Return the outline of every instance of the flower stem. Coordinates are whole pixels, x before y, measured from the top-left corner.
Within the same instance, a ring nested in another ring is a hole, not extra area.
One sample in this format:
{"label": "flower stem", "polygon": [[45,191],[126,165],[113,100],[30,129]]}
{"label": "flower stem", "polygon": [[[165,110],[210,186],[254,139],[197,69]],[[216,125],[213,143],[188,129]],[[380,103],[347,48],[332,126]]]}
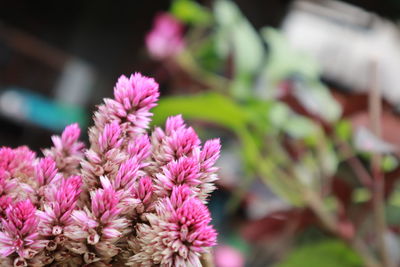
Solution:
{"label": "flower stem", "polygon": [[[374,179],[373,192],[373,209],[378,241],[379,251],[384,267],[388,267],[392,266],[388,253],[385,241],[385,236],[387,227],[385,219],[384,200],[384,189],[385,183],[383,174],[381,171],[381,155],[375,152],[372,156],[372,166],[371,164],[372,175]],[[369,111],[371,128],[375,136],[379,138],[381,137],[381,116],[382,106],[381,93],[378,86],[378,66],[376,61],[371,62],[371,84],[369,96]]]}

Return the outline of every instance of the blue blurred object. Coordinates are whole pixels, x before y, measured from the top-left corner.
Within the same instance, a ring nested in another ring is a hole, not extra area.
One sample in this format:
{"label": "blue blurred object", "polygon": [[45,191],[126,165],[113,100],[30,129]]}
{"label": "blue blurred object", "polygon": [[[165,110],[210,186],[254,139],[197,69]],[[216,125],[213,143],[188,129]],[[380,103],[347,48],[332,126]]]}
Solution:
{"label": "blue blurred object", "polygon": [[14,87],[10,87],[0,91],[0,114],[12,120],[15,120],[24,123],[31,123],[50,130],[57,131],[63,130],[65,126],[75,122],[85,129],[88,123],[87,113],[83,108],[67,104],[54,101],[41,95],[37,94],[25,89]]}

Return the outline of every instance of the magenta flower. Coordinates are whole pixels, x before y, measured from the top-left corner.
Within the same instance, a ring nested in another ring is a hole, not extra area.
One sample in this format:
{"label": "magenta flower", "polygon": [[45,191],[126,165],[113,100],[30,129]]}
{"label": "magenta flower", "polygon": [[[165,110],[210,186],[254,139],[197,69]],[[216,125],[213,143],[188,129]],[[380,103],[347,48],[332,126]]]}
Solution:
{"label": "magenta flower", "polygon": [[42,186],[49,184],[56,176],[58,171],[56,167],[56,164],[53,159],[49,157],[44,157],[46,158],[41,159],[35,169],[35,177],[39,187]]}
{"label": "magenta flower", "polygon": [[149,215],[150,226],[146,224],[139,225],[138,230],[138,241],[140,244],[140,250],[130,258],[129,264],[134,265],[139,262],[146,266],[160,265],[163,266],[196,266],[201,267],[200,258],[201,253],[206,252],[208,248],[216,244],[216,232],[209,224],[211,220],[209,211],[205,205],[198,199],[189,195],[190,191],[184,186],[175,188],[173,191],[174,198],[165,198],[160,201],[156,208],[156,214]]}
{"label": "magenta flower", "polygon": [[215,188],[214,183],[217,178],[215,163],[219,155],[220,146],[218,140],[207,141],[203,147],[194,129],[186,126],[181,116],[170,117],[166,123],[165,131],[157,127],[149,137],[147,131],[152,115],[150,109],[155,106],[159,96],[158,85],[154,80],[137,73],[129,77],[121,76],[114,89],[114,99],[105,99],[94,115],[94,126],[89,129],[89,145],[87,150],[79,140],[80,130],[77,124],[68,125],[61,135],[52,137],[53,147],[43,150],[44,158],[39,158],[26,147],[0,149],[0,266],[110,266],[116,262],[137,266],[200,266],[200,256],[216,243],[216,234],[210,223],[210,215],[204,203]]}
{"label": "magenta flower", "polygon": [[78,141],[80,134],[80,129],[77,123],[70,125],[66,127],[61,136],[52,136],[52,139],[54,147],[50,149],[45,149],[43,152],[46,157],[50,157],[56,162],[56,166],[60,172],[67,176],[75,174],[79,172],[78,168],[83,157],[84,144]]}
{"label": "magenta flower", "polygon": [[39,220],[36,215],[36,209],[29,199],[25,201],[22,201],[10,206],[6,211],[6,218],[1,220],[2,224],[4,230],[0,232],[0,253],[4,258],[15,252],[22,258],[28,259],[31,258],[43,248],[46,244],[40,238],[37,228]]}
{"label": "magenta flower", "polygon": [[151,56],[157,59],[163,59],[177,54],[183,49],[185,45],[183,37],[183,30],[184,28],[181,22],[176,19],[172,16],[166,13],[162,13],[156,16],[152,30],[148,33],[145,40],[147,48]]}
{"label": "magenta flower", "polygon": [[71,215],[75,208],[81,192],[82,180],[80,176],[74,176],[62,180],[60,184],[51,184],[49,190],[46,194],[43,209],[43,211],[38,211],[37,215],[40,219],[39,230],[41,235],[46,236],[57,236],[63,233],[64,227],[71,225],[72,221]]}

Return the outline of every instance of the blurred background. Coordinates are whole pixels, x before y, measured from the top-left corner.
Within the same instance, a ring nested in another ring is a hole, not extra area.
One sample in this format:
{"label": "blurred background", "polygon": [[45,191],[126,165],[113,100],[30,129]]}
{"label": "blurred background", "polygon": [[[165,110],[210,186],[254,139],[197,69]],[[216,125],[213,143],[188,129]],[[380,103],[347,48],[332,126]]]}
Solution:
{"label": "blurred background", "polygon": [[[0,2],[0,145],[15,147],[25,144],[37,151],[50,145],[50,135],[59,134],[66,125],[77,121],[84,130],[91,125],[91,113],[103,98],[112,96],[114,83],[120,75],[138,72],[154,77],[160,83],[162,101],[155,111],[155,124],[162,124],[166,117],[178,113],[189,119],[203,139],[221,136],[223,150],[218,164],[221,168],[219,188],[210,201],[214,224],[219,232],[219,244],[214,251],[214,260],[217,267],[263,266],[367,266],[365,256],[355,240],[356,236],[362,236],[365,243],[375,242],[371,212],[374,190],[369,185],[373,179],[372,164],[375,155],[379,155],[378,168],[385,178],[384,196],[387,227],[383,233],[392,266],[399,266],[400,192],[397,188],[397,179],[400,175],[398,160],[400,133],[400,37],[399,32],[400,0],[377,1],[283,0],[191,1],[187,0],[119,1],[71,1],[67,2],[15,0]],[[373,245],[366,250],[380,260],[379,249]]]}

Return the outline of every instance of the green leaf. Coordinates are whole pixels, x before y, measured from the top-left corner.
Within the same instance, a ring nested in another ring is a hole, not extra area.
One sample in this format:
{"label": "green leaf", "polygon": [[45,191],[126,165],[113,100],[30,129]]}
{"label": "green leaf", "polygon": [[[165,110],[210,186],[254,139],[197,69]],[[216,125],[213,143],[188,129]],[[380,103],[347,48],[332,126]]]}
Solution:
{"label": "green leaf", "polygon": [[311,120],[305,117],[297,115],[292,115],[286,120],[284,125],[284,129],[291,137],[296,138],[304,138],[312,136],[315,136],[319,131],[319,129],[317,125]]}
{"label": "green leaf", "polygon": [[351,140],[352,134],[352,129],[351,124],[349,121],[345,120],[340,120],[335,126],[335,132],[339,139],[343,141],[347,141]]}
{"label": "green leaf", "polygon": [[[169,97],[161,99],[158,106],[154,110],[153,126],[163,124],[167,117],[173,115],[182,114],[184,118],[206,121],[225,127],[233,132],[240,140],[242,152],[242,156],[248,173],[243,177],[243,186],[249,185],[249,182],[262,167],[264,181],[270,186],[272,190],[291,203],[300,207],[301,198],[294,193],[297,189],[293,181],[289,184],[278,177],[270,177],[270,170],[276,168],[271,161],[263,161],[260,152],[260,147],[258,146],[257,139],[248,129],[249,122],[253,122],[252,114],[246,109],[232,101],[228,98],[218,93],[205,93],[205,94]],[[237,198],[232,202],[237,203]]]}
{"label": "green leaf", "polygon": [[344,243],[338,240],[327,240],[321,242],[309,244],[298,248],[292,251],[284,261],[276,265],[276,267],[339,267],[359,267],[363,266],[362,261],[358,255],[349,247]]}
{"label": "green leaf", "polygon": [[170,9],[172,14],[177,18],[182,21],[186,23],[199,24],[207,24],[212,20],[212,16],[210,12],[205,8],[196,2],[191,0],[175,0],[172,4]]}
{"label": "green leaf", "polygon": [[287,120],[288,120],[291,113],[291,111],[289,107],[286,104],[278,102],[275,102],[270,111],[269,115],[272,123],[275,127],[280,128],[284,126]]}
{"label": "green leaf", "polygon": [[204,93],[206,94],[166,97],[161,99],[157,107],[153,109],[154,113],[153,125],[158,125],[163,124],[167,117],[174,115],[181,114],[188,119],[195,119],[215,123],[233,130],[234,132],[241,128],[245,127],[247,120],[246,112],[238,105],[223,95],[216,93]]}
{"label": "green leaf", "polygon": [[234,61],[235,73],[234,80],[232,88],[233,94],[236,98],[243,99],[249,97],[251,93],[252,84],[254,76],[259,70],[262,65],[265,51],[261,39],[250,23],[242,14],[233,1],[221,0],[215,2],[214,13],[217,22],[216,37],[216,44],[217,50],[222,57],[225,57],[232,52]]}
{"label": "green leaf", "polygon": [[399,162],[397,158],[395,156],[391,155],[384,155],[382,159],[382,168],[384,172],[390,172],[397,168],[399,164]]}
{"label": "green leaf", "polygon": [[267,77],[276,83],[294,74],[299,74],[305,77],[315,80],[319,78],[320,72],[318,65],[315,60],[314,60],[306,54],[293,49],[283,35],[277,30],[270,27],[261,28],[261,35],[268,45],[269,49],[267,64],[266,63]]}
{"label": "green leaf", "polygon": [[341,107],[338,102],[334,99],[329,90],[325,85],[319,82],[319,80],[313,80],[309,79],[307,80],[299,81],[295,82],[295,85],[293,89],[293,94],[296,98],[307,111],[317,116],[327,122],[334,122],[340,118],[341,114]]}
{"label": "green leaf", "polygon": [[352,196],[353,202],[357,203],[361,203],[369,201],[371,198],[371,193],[368,189],[364,188],[358,188],[353,191]]}

